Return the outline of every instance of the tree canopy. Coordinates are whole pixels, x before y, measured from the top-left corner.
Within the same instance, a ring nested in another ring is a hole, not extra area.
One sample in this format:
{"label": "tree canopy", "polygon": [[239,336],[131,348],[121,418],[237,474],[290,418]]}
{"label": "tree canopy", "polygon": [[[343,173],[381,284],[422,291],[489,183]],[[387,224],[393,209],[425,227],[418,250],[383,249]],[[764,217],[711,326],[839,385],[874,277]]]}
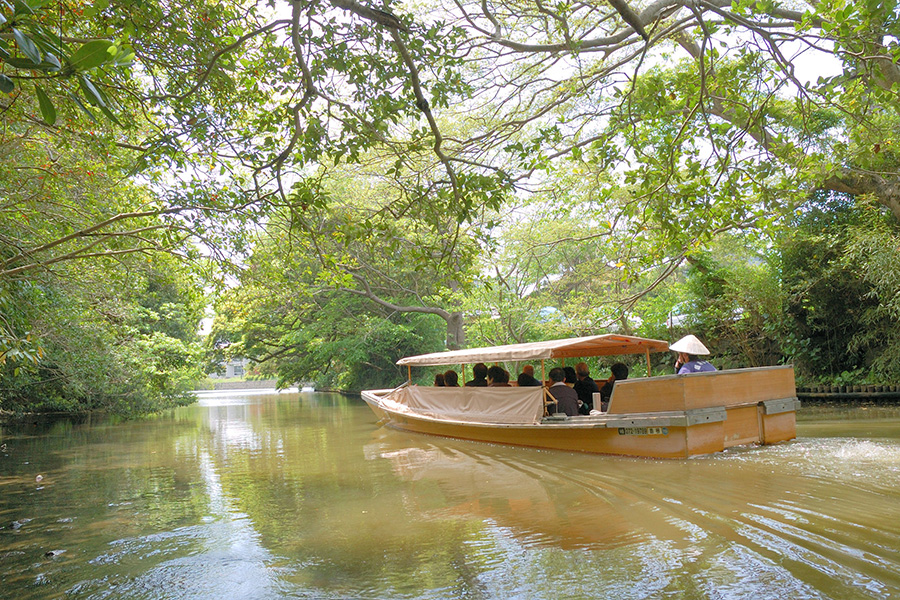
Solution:
{"label": "tree canopy", "polygon": [[[774,2],[597,2],[565,3],[469,2],[371,5],[350,0],[327,2],[100,2],[85,10],[75,3],[57,9],[20,2],[2,25],[9,56],[3,71],[14,92],[36,97],[34,114],[45,114],[53,90],[88,110],[145,115],[142,133],[128,142],[140,150],[145,164],[189,166],[205,181],[209,166],[226,170],[244,200],[310,206],[323,200],[314,170],[365,159],[372,150],[394,159],[384,175],[402,184],[382,201],[384,207],[410,206],[419,212],[471,218],[485,206],[497,208],[504,192],[540,189],[552,171],[576,165],[616,175],[611,183],[630,188],[636,210],[670,206],[658,222],[704,204],[715,208],[707,219],[677,222],[684,230],[713,229],[757,217],[781,198],[820,188],[871,194],[900,217],[896,188],[896,111],[899,81],[896,4],[882,1],[785,4]],[[833,65],[812,82],[799,64]]]}
{"label": "tree canopy", "polygon": [[[463,314],[489,339],[541,336],[554,319],[533,316],[550,305],[563,310],[566,332],[641,325],[632,317],[687,265],[704,269],[704,253],[728,237],[763,231],[772,239],[814,194],[828,191],[866,200],[892,217],[879,225],[879,248],[890,247],[900,215],[898,147],[900,92],[900,21],[895,0],[792,2],[736,0],[661,0],[557,2],[479,1],[368,2],[104,0],[97,2],[22,0],[0,3],[0,142],[5,200],[0,274],[5,306],[13,306],[20,287],[94,261],[136,261],[160,253],[200,264],[201,254],[220,259],[219,284],[235,273],[251,286],[252,269],[279,264],[322,296],[350,295],[333,306],[363,302],[384,318],[413,314],[439,316],[451,345],[464,343]],[[37,364],[44,349],[7,308],[0,332],[0,352]],[[887,257],[865,275],[868,293],[888,294]],[[862,239],[845,239],[844,252],[864,253]],[[894,318],[889,304],[879,318]]]}

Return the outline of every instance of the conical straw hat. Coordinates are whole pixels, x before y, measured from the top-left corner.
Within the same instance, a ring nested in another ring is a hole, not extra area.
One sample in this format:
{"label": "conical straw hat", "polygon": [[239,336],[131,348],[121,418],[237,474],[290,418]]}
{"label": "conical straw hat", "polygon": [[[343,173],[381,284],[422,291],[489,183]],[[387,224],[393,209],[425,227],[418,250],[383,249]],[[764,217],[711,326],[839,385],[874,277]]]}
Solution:
{"label": "conical straw hat", "polygon": [[668,347],[670,350],[676,352],[681,352],[693,355],[707,355],[711,353],[706,346],[694,335],[687,335]]}

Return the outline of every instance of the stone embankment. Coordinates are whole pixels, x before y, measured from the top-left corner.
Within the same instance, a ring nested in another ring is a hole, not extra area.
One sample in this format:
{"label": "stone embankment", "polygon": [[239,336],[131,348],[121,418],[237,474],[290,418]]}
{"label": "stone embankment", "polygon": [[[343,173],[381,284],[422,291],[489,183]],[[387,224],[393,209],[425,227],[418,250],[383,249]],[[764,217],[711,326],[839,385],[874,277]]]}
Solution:
{"label": "stone embankment", "polygon": [[214,382],[214,390],[220,390],[249,389],[276,389],[276,380],[272,379],[273,380],[256,380],[232,381]]}
{"label": "stone embankment", "polygon": [[807,400],[873,400],[900,401],[900,386],[894,385],[843,385],[839,386],[819,385],[819,386],[797,387],[797,398],[802,401]]}

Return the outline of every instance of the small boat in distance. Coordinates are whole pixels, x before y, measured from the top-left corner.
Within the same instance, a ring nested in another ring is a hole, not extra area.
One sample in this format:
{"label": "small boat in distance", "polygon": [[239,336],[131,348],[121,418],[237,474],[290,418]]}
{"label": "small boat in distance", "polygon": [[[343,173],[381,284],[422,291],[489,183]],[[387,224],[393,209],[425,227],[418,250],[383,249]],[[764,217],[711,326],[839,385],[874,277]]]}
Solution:
{"label": "small boat in distance", "polygon": [[[792,366],[763,367],[650,377],[650,353],[668,351],[668,342],[624,335],[610,334],[594,336],[442,352],[402,358],[397,364],[408,366],[409,380],[394,390],[364,390],[361,396],[385,425],[406,431],[494,443],[592,453],[661,458],[681,458],[717,452],[738,445],[776,443],[796,438],[796,411],[799,407]],[[616,381],[607,412],[581,416],[545,415],[547,387],[433,387],[410,384],[412,366],[460,365],[508,361],[541,361],[541,377],[546,382],[545,360],[645,353],[649,376]]]}

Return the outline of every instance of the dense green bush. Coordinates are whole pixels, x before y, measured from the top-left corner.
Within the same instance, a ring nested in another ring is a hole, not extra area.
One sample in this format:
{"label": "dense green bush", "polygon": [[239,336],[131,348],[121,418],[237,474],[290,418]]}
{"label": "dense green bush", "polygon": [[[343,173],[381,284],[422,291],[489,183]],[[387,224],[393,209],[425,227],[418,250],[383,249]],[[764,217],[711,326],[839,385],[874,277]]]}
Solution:
{"label": "dense green bush", "polygon": [[[78,412],[100,410],[129,415],[139,414],[185,403],[193,399],[187,394],[200,376],[201,349],[196,331],[202,308],[202,301],[192,281],[174,260],[158,259],[159,268],[137,265],[128,270],[79,268],[77,281],[48,276],[37,286],[33,280],[8,284],[5,289],[2,315],[8,327],[19,326],[15,333],[21,339],[26,324],[36,360],[5,360],[0,367],[0,409],[14,412],[41,411]],[[20,302],[26,292],[29,302]]]}

